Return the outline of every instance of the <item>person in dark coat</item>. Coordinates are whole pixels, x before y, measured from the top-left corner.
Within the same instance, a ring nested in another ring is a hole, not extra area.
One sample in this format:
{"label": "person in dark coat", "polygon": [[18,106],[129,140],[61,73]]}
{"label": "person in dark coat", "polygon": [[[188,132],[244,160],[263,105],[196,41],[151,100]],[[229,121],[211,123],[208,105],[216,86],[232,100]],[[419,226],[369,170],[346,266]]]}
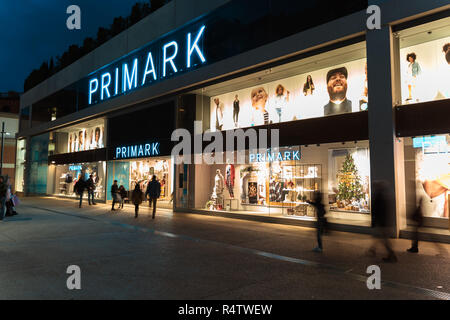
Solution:
{"label": "person in dark coat", "polygon": [[161,185],[157,180],[155,175],[153,175],[152,180],[148,183],[146,192],[146,196],[148,193],[149,197],[149,206],[153,205],[153,209],[152,218],[153,220],[155,218],[156,208],[157,199],[160,197],[161,189]]}
{"label": "person in dark coat", "polygon": [[7,186],[4,180],[4,176],[0,176],[0,220],[3,220],[6,212],[6,200]]}
{"label": "person in dark coat", "polygon": [[120,206],[121,198],[120,200],[119,188],[117,184],[117,180],[114,180],[113,184],[111,187],[112,205],[112,211],[115,211],[114,207],[115,203],[119,203]]}
{"label": "person in dark coat", "polygon": [[374,183],[372,205],[372,214],[374,221],[373,221],[376,233],[374,242],[368,252],[375,257],[376,253],[376,245],[379,241],[385,248],[387,252],[388,256],[382,259],[386,262],[397,262],[397,258],[392,248],[389,238],[390,227],[389,220],[390,214],[388,204],[388,196],[387,191],[389,187],[388,183],[384,181],[376,181]]}
{"label": "person in dark coat", "polygon": [[123,185],[120,185],[119,189],[118,189],[120,196],[121,199],[119,208],[123,209],[125,198],[129,197],[128,196],[128,194],[126,190]]}
{"label": "person in dark coat", "polygon": [[86,187],[86,182],[82,174],[80,174],[79,178],[75,184],[74,188],[77,195],[78,194],[80,198],[79,204],[79,208],[81,208],[83,195],[84,191]]}
{"label": "person in dark coat", "polygon": [[139,217],[138,216],[139,206],[142,202],[143,196],[143,192],[141,191],[139,183],[137,183],[135,188],[132,193],[131,199],[133,203],[135,206],[135,218]]}
{"label": "person in dark coat", "polygon": [[322,239],[322,235],[326,226],[326,220],[325,216],[326,212],[324,204],[322,202],[322,194],[319,190],[314,193],[314,197],[313,201],[306,201],[314,207],[317,215],[316,230],[317,228],[317,237],[318,245],[317,247],[313,249],[313,251],[318,252],[322,252],[323,250]]}
{"label": "person in dark coat", "polygon": [[89,177],[89,178],[86,183],[88,194],[88,202],[90,206],[92,201],[92,205],[96,205],[96,203],[94,201],[94,192],[96,187],[94,181],[92,173]]}

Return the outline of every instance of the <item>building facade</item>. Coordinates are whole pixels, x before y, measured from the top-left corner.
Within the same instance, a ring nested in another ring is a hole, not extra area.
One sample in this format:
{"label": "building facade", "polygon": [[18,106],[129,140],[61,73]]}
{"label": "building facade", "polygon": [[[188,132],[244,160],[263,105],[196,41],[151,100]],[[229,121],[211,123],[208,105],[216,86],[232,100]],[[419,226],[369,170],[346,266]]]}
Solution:
{"label": "building facade", "polygon": [[[74,197],[73,186],[79,176],[93,174],[97,185],[95,197],[100,201],[109,201],[112,181],[116,180],[131,191],[138,182],[144,189],[151,175],[156,175],[162,184],[162,203],[180,212],[210,213],[282,223],[310,225],[316,220],[315,213],[309,203],[315,191],[322,191],[327,206],[329,219],[334,229],[371,233],[373,229],[372,190],[381,184],[388,195],[388,209],[392,235],[408,237],[410,216],[419,202],[423,204],[427,238],[450,242],[449,224],[450,170],[450,91],[448,77],[450,70],[450,6],[447,1],[354,1],[348,3],[324,1],[320,4],[283,0],[245,1],[197,1],[195,8],[186,0],[175,0],[21,96],[19,148],[25,151],[23,164],[16,167],[24,178],[24,191],[28,194]],[[193,138],[182,163],[170,153],[185,133]],[[378,5],[381,11],[381,29],[368,30],[368,5]],[[263,149],[264,135],[252,136],[253,129],[270,134],[277,132],[280,148],[275,150],[269,142]],[[250,149],[249,143],[241,145],[233,143],[240,134],[258,142],[260,150]],[[201,150],[218,160],[213,164],[197,161]],[[217,146],[230,146],[230,153],[219,153]]]}
{"label": "building facade", "polygon": [[4,128],[2,145],[0,147],[3,148],[2,152],[2,157],[0,167],[0,175],[7,176],[10,180],[11,185],[15,185],[15,174],[16,152],[16,141],[15,137],[18,131],[20,102],[19,94],[15,92],[8,92],[6,93],[0,93],[0,130]]}

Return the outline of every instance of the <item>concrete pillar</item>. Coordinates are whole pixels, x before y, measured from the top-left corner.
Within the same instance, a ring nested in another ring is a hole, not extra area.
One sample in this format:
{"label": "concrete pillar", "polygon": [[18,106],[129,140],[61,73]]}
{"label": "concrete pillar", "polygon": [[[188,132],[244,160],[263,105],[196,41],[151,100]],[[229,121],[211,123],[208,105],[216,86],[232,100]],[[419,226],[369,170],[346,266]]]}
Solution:
{"label": "concrete pillar", "polygon": [[394,53],[393,36],[389,25],[384,25],[380,30],[368,30],[367,35],[367,56],[369,100],[369,128],[370,150],[371,182],[373,191],[374,181],[381,180],[388,182],[388,190],[384,190],[389,194],[387,207],[388,209],[388,224],[392,226],[391,235],[398,238],[398,231],[396,215],[396,198],[395,187],[396,183],[395,174],[394,148],[395,138],[395,125],[393,113],[393,107],[395,99],[394,90],[396,85],[393,78],[394,62]]}

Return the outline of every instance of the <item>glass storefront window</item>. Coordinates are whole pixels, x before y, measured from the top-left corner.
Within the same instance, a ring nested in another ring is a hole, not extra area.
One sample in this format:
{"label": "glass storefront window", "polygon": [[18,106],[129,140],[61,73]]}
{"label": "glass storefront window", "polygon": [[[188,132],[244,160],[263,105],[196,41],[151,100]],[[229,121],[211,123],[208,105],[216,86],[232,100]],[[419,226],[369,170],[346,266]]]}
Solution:
{"label": "glass storefront window", "polygon": [[103,119],[96,119],[77,125],[65,128],[52,132],[52,150],[48,150],[53,154],[70,153],[104,148],[106,144],[105,124]]}
{"label": "glass storefront window", "polygon": [[205,130],[218,131],[320,117],[368,110],[368,100],[367,71],[365,41],[348,46],[275,67],[246,76],[227,81],[192,92],[202,97],[203,114],[209,114],[208,119],[203,119]]}
{"label": "glass storefront window", "polygon": [[145,193],[148,183],[154,174],[161,185],[161,192],[159,200],[158,198],[159,203],[170,207],[172,200],[172,194],[173,190],[172,181],[173,174],[172,161],[170,157],[163,157],[159,158],[149,158],[124,161],[112,161],[108,162],[108,185],[107,199],[112,200],[110,190],[114,180],[117,180],[119,186],[123,185],[126,190],[129,194],[128,199],[130,199],[131,191],[135,189],[136,183],[140,185],[141,190]]}
{"label": "glass storefront window", "polygon": [[402,104],[406,104],[444,99],[450,99],[450,17],[408,29],[398,32],[400,40],[401,89]]}
{"label": "glass storefront window", "polygon": [[[94,194],[94,198],[100,200],[105,200],[105,188],[106,166],[106,162],[94,162],[92,163],[69,164],[65,165],[52,165],[49,169],[49,173],[53,172],[51,167],[54,167],[55,173],[55,179],[53,195],[60,196],[65,196],[73,198],[79,197],[76,193],[74,189],[75,184],[80,177],[83,176],[85,180],[89,179],[90,175],[92,175],[95,186]],[[84,197],[87,198],[87,192],[85,192]]]}
{"label": "glass storefront window", "polygon": [[448,228],[449,207],[450,195],[450,134],[442,135],[408,138],[404,138],[405,171],[406,181],[405,180],[407,205],[409,209],[406,215],[411,216],[415,208],[420,204],[422,205],[422,212],[425,219],[424,224],[427,226],[431,226]]}
{"label": "glass storefront window", "polygon": [[16,162],[15,183],[15,190],[19,192],[24,192],[24,173],[25,163],[26,145],[26,141],[27,140],[23,139],[17,141],[16,158]]}
{"label": "glass storefront window", "polygon": [[[368,141],[361,142],[333,143],[324,145],[283,147],[281,154],[298,155],[300,156],[265,160],[262,155],[257,161],[250,161],[256,158],[247,150],[248,164],[193,164],[194,171],[188,170],[195,175],[193,183],[180,182],[180,189],[188,184],[187,193],[194,194],[193,207],[198,210],[221,211],[285,218],[297,218],[307,220],[314,220],[316,216],[314,208],[307,202],[313,200],[314,192],[319,191],[323,193],[323,202],[327,205],[328,217],[331,221],[369,226],[371,221],[370,208],[370,162]],[[182,208],[186,205],[182,198],[186,198],[186,191],[177,195],[177,207]],[[178,166],[179,170],[184,166]]]}

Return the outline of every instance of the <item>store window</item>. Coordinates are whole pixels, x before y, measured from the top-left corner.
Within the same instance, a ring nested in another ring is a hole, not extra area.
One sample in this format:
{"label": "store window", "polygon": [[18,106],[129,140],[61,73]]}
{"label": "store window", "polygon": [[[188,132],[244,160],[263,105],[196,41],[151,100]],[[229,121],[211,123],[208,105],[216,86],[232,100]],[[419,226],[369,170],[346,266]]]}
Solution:
{"label": "store window", "polygon": [[26,141],[25,139],[17,140],[16,159],[15,183],[15,190],[19,192],[23,192],[24,190],[24,175],[26,148]]}
{"label": "store window", "polygon": [[[247,163],[234,165],[230,163],[218,165],[199,164],[193,165],[195,173],[194,183],[190,184],[190,188],[194,188],[194,208],[199,210],[220,211],[285,218],[294,218],[308,220],[313,220],[317,217],[314,208],[307,202],[313,200],[314,192],[322,192],[330,221],[369,226],[371,221],[370,206],[370,169],[368,141],[306,146],[280,147],[282,157],[262,155],[257,157],[247,150]],[[181,198],[186,195],[181,193],[177,197],[177,207],[182,207],[183,202]],[[180,187],[186,187],[184,182]]]}
{"label": "store window", "polygon": [[[74,198],[79,198],[74,189],[75,184],[82,176],[85,181],[90,178],[91,174],[95,186],[94,193],[94,199],[105,201],[105,188],[106,166],[106,162],[102,161],[100,162],[73,164],[61,165],[52,165],[49,169],[49,175],[51,175],[53,169],[55,173],[55,178],[53,195]],[[87,192],[85,192],[83,196],[87,199]]]}
{"label": "store window", "polygon": [[409,138],[404,138],[404,151],[405,157],[406,195],[408,211],[408,216],[412,215],[414,209],[421,203],[425,226],[430,226],[448,228],[449,207],[450,195],[450,134]]}
{"label": "store window", "polygon": [[[108,191],[110,190],[114,180],[118,180],[118,185],[124,187],[127,193],[126,201],[130,201],[132,189],[133,191],[138,183],[141,190],[145,193],[148,183],[154,175],[161,185],[161,193],[158,201],[163,206],[171,207],[172,201],[172,195],[173,189],[172,182],[173,172],[172,161],[170,157],[149,158],[126,161],[108,161]],[[113,200],[110,192],[107,192],[107,200]]]}
{"label": "store window", "polygon": [[400,40],[401,89],[402,104],[406,104],[444,99],[450,99],[450,17],[443,19],[400,31],[398,33]]}
{"label": "store window", "polygon": [[104,148],[106,140],[105,129],[105,123],[104,119],[95,119],[81,124],[65,128],[52,132],[51,139],[51,144],[52,146],[49,151],[53,154],[70,153]]}
{"label": "store window", "polygon": [[209,108],[209,122],[211,131],[218,131],[312,118],[368,110],[368,92],[365,41],[348,46],[312,56],[296,61],[198,90],[193,92],[202,96],[202,108]]}
{"label": "store window", "polygon": [[28,168],[27,173],[27,184],[25,185],[27,193],[34,194],[47,194],[47,180],[48,158],[49,132],[41,135],[31,137],[30,142],[30,153],[29,157],[30,163],[27,164]]}

